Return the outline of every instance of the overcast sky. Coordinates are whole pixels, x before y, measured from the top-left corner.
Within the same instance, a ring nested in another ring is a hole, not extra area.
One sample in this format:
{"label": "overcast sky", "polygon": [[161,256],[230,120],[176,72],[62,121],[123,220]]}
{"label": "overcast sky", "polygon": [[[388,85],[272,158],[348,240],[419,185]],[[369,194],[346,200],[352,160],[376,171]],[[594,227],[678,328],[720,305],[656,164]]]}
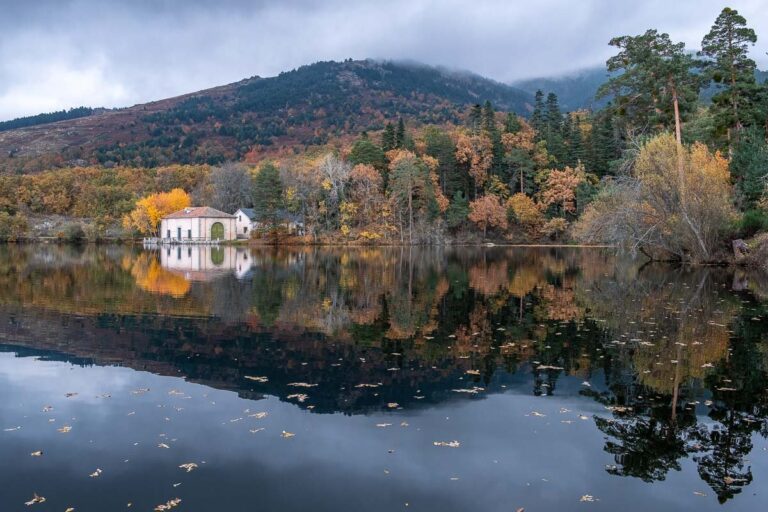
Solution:
{"label": "overcast sky", "polygon": [[606,43],[614,35],[639,34],[648,28],[657,28],[695,48],[725,4],[740,10],[761,38],[752,53],[762,68],[768,67],[768,0],[636,0],[628,3],[622,0],[325,0],[0,0],[0,120],[75,106],[126,106],[236,81],[253,75],[268,76],[319,60],[353,58],[406,59],[471,71],[505,82],[521,78],[556,75],[603,63],[612,52]]}

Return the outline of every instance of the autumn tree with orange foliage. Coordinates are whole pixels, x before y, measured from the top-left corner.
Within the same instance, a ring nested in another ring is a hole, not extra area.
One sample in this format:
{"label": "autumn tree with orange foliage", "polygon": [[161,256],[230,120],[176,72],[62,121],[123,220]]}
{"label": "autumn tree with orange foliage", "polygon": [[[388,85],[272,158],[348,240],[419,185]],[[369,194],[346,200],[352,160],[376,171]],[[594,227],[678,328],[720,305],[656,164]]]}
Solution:
{"label": "autumn tree with orange foliage", "polygon": [[563,214],[575,214],[576,210],[576,190],[579,185],[585,181],[585,171],[583,166],[579,165],[575,169],[567,166],[562,170],[555,169],[549,170],[543,184],[540,195],[541,203],[546,207],[555,207]]}
{"label": "autumn tree with orange foliage", "polygon": [[123,218],[123,226],[127,229],[135,230],[146,235],[157,235],[160,222],[163,217],[177,211],[190,206],[191,202],[190,197],[184,190],[176,188],[170,191],[149,195],[137,201],[135,209]]}
{"label": "autumn tree with orange foliage", "polygon": [[456,161],[467,166],[469,174],[473,178],[475,185],[475,191],[476,195],[479,188],[483,186],[488,176],[488,172],[493,163],[493,147],[492,142],[486,134],[480,134],[472,135],[464,133],[460,133],[456,143]]}
{"label": "autumn tree with orange foliage", "polygon": [[506,230],[508,226],[507,213],[499,198],[493,194],[488,194],[470,202],[470,210],[469,219],[483,230],[483,238],[486,238],[487,231],[488,227]]}

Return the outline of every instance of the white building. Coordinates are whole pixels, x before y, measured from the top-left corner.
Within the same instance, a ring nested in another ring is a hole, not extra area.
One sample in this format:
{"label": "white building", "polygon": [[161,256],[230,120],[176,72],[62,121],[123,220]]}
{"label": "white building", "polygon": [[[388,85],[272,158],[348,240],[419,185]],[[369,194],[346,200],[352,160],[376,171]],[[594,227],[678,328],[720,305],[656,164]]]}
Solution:
{"label": "white building", "polygon": [[189,207],[166,216],[161,220],[160,237],[164,240],[182,243],[187,241],[191,242],[198,241],[210,241],[219,240],[224,241],[236,239],[237,235],[236,217],[209,207]]}
{"label": "white building", "polygon": [[234,273],[239,279],[248,274],[252,265],[249,251],[231,246],[191,245],[184,246],[180,245],[167,245],[159,249],[162,268],[181,276],[188,281],[208,281]]}
{"label": "white building", "polygon": [[235,213],[236,220],[235,222],[236,226],[237,238],[250,238],[253,231],[258,228],[258,222],[255,220],[256,216],[254,210],[251,208],[240,208]]}

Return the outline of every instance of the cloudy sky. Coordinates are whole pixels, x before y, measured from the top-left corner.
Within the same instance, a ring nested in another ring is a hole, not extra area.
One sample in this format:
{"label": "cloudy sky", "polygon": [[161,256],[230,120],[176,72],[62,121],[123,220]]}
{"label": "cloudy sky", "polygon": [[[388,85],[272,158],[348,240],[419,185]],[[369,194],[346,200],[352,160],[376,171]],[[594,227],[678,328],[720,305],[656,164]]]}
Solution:
{"label": "cloudy sky", "polygon": [[557,75],[602,63],[612,53],[606,42],[614,35],[637,34],[652,26],[695,48],[725,4],[738,9],[761,37],[752,54],[764,70],[768,65],[768,0],[653,0],[618,1],[614,0],[322,0],[0,0],[0,120],[80,105],[116,107],[172,96],[234,81],[254,75],[270,76],[316,60],[355,58],[407,59],[471,71],[505,82],[527,77]]}

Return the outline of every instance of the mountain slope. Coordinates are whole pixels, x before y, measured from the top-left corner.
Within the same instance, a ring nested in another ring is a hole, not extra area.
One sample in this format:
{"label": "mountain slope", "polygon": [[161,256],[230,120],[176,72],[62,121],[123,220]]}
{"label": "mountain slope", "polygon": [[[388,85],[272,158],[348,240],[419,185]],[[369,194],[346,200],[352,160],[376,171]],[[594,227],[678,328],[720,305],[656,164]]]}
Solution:
{"label": "mountain slope", "polygon": [[254,151],[273,153],[291,151],[382,128],[386,122],[402,117],[409,123],[459,123],[467,106],[489,100],[500,110],[522,113],[530,108],[530,96],[519,89],[474,75],[414,64],[349,60],[342,62],[320,62],[269,78],[254,77],[240,82],[181,96],[122,109],[104,111],[80,118],[0,132],[0,170],[33,171],[41,167],[77,162],[150,166],[172,163],[216,163],[230,159],[242,159]]}

